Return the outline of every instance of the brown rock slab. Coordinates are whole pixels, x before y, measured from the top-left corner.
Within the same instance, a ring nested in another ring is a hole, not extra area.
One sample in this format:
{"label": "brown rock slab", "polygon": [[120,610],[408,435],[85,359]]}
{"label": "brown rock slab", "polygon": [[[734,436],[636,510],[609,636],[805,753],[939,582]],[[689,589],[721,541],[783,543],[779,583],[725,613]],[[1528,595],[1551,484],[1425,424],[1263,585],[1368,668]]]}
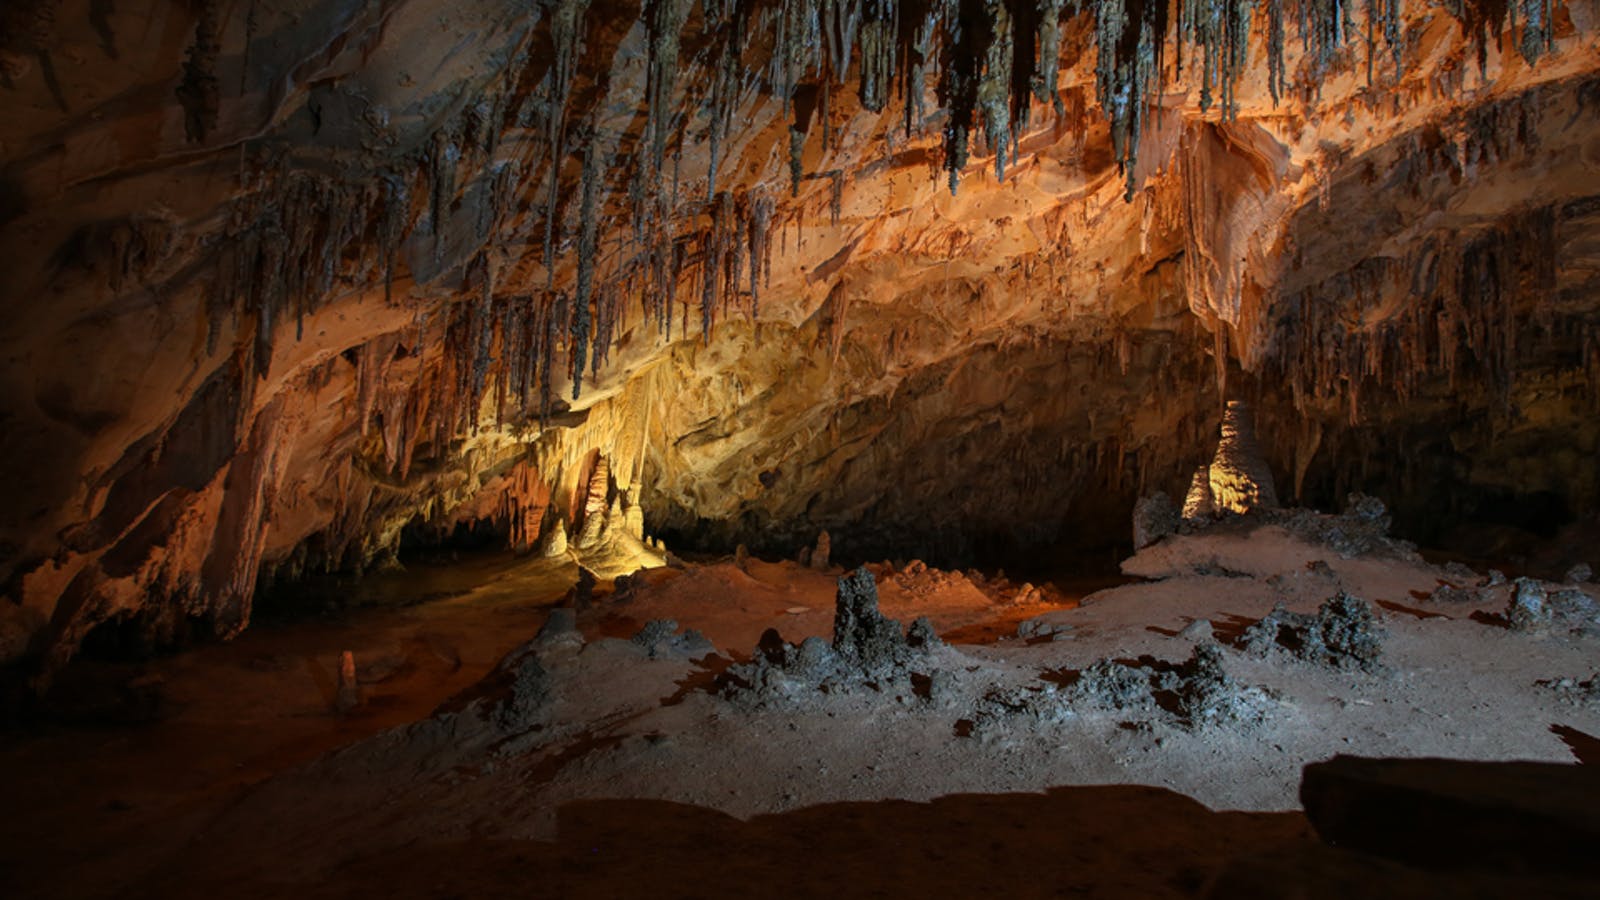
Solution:
{"label": "brown rock slab", "polygon": [[1338,847],[1363,851],[1407,864],[1431,869],[1488,870],[1516,873],[1568,873],[1600,878],[1600,776],[1600,771],[1587,766],[1526,762],[1485,762],[1438,759],[1380,759],[1341,756],[1305,767],[1300,796],[1309,820],[1323,840]]}

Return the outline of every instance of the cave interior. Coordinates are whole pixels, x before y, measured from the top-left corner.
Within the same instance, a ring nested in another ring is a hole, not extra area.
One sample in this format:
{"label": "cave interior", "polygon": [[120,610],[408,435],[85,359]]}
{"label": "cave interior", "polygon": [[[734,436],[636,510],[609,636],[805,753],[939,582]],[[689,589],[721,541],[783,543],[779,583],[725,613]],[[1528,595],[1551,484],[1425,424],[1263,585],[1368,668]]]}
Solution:
{"label": "cave interior", "polygon": [[1600,817],[1600,451],[1600,1],[1546,0],[7,0],[0,16],[0,603],[0,769],[13,814],[0,827],[0,867],[27,897],[650,895],[1040,896],[1247,897],[1595,896]]}

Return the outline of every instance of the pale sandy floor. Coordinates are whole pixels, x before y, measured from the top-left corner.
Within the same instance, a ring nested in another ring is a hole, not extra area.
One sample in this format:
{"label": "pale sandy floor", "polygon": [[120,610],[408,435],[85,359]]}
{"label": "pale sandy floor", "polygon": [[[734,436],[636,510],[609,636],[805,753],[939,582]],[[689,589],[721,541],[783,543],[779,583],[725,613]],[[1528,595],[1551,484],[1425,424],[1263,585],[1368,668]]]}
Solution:
{"label": "pale sandy floor", "polygon": [[[1270,528],[1247,535],[1220,531],[1165,542],[1136,557],[1129,569],[1154,580],[1100,591],[1078,603],[1062,592],[1015,606],[1013,588],[938,573],[880,578],[883,613],[904,620],[927,614],[941,634],[971,641],[942,649],[928,665],[956,672],[955,688],[930,703],[903,691],[863,691],[751,712],[711,692],[715,673],[746,657],[769,626],[791,641],[831,631],[835,576],[784,563],[724,563],[652,572],[626,596],[602,597],[579,617],[588,643],[547,655],[555,696],[539,730],[504,733],[468,716],[423,720],[438,703],[478,681],[503,654],[535,632],[571,578],[570,564],[489,562],[473,592],[420,606],[366,610],[337,620],[280,625],[145,667],[163,679],[173,714],[155,724],[97,729],[59,726],[5,741],[0,770],[28,775],[6,791],[28,815],[3,818],[0,859],[32,896],[275,896],[474,896],[511,889],[546,896],[711,895],[771,881],[774,895],[838,895],[971,895],[1192,896],[1223,860],[1268,844],[1310,840],[1295,794],[1302,765],[1340,753],[1566,761],[1593,749],[1600,713],[1566,704],[1534,682],[1600,670],[1600,641],[1566,636],[1527,637],[1471,617],[1504,608],[1504,590],[1477,606],[1434,604],[1424,598],[1446,575],[1432,565],[1381,559],[1345,560]],[[1208,618],[1225,637],[1282,602],[1308,612],[1341,587],[1373,602],[1386,634],[1384,672],[1350,673],[1227,651],[1228,673],[1279,698],[1260,729],[1187,731],[1136,713],[1081,710],[1057,722],[1018,718],[965,737],[963,727],[985,694],[1006,686],[1042,690],[1102,657],[1182,660],[1191,646],[1176,633],[1195,618]],[[650,619],[669,617],[707,634],[720,652],[701,660],[649,660],[622,639]],[[329,713],[337,654],[350,648],[369,676],[366,706],[348,718]],[[1032,616],[1073,627],[1064,641],[993,640]]]}

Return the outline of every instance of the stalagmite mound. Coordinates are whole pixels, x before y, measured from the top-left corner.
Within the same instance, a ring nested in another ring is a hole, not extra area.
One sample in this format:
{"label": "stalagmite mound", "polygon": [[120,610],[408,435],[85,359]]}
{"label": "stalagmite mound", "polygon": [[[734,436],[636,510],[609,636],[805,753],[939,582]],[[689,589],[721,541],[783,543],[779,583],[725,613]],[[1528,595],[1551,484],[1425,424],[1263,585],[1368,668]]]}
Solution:
{"label": "stalagmite mound", "polygon": [[796,645],[784,643],[774,630],[765,633],[750,664],[732,667],[729,694],[737,703],[756,706],[783,702],[816,703],[818,693],[856,690],[869,685],[879,693],[910,688],[915,669],[931,670],[937,663],[929,655],[942,645],[927,619],[917,619],[907,630],[879,612],[875,577],[866,568],[859,568],[839,578],[831,643],[814,636]]}
{"label": "stalagmite mound", "polygon": [[1314,616],[1292,612],[1279,604],[1269,615],[1245,629],[1240,638],[1242,649],[1258,655],[1283,652],[1299,660],[1340,669],[1375,671],[1380,667],[1381,633],[1376,627],[1370,605],[1362,599],[1342,591],[1321,605]]}

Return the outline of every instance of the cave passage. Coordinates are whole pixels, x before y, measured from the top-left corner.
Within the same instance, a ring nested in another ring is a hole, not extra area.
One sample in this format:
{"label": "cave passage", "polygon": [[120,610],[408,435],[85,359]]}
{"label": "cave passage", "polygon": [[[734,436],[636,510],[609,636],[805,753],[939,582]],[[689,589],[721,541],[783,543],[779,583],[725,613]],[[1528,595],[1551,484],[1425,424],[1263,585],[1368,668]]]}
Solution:
{"label": "cave passage", "polygon": [[0,872],[25,897],[478,896],[549,887],[558,895],[777,893],[1057,896],[1595,896],[1593,752],[1600,710],[1600,2],[1587,0],[427,0],[10,0],[0,7],[0,788]]}

